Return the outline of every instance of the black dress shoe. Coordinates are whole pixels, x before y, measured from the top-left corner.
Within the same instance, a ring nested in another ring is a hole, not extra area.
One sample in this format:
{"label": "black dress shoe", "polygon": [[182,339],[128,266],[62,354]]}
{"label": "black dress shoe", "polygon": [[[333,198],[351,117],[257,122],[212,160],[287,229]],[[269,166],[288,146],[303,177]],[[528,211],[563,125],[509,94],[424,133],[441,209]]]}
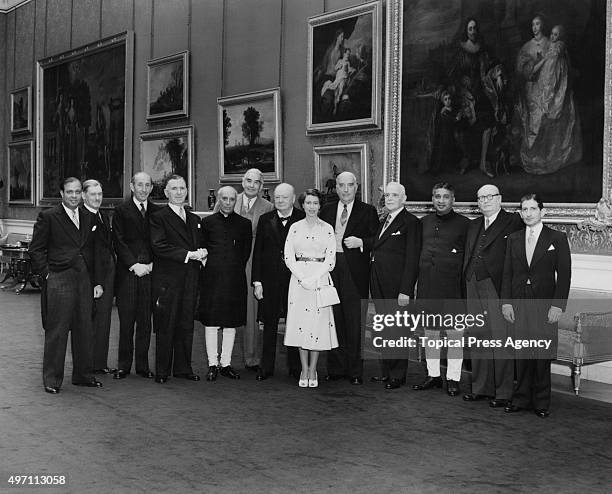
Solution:
{"label": "black dress shoe", "polygon": [[490,396],[471,393],[463,395],[463,399],[464,401],[468,401],[469,402],[485,400],[491,398],[489,397]]}
{"label": "black dress shoe", "polygon": [[337,381],[341,380],[345,378],[345,376],[340,374],[327,374],[325,378],[326,381]]}
{"label": "black dress shoe", "polygon": [[140,371],[136,373],[138,374],[137,375],[141,376],[141,377],[149,379],[154,378],[154,374],[150,371]]}
{"label": "black dress shoe", "polygon": [[168,377],[166,376],[155,376],[155,382],[157,383],[164,384],[168,382]]}
{"label": "black dress shoe", "polygon": [[273,376],[273,373],[269,372],[265,372],[263,369],[259,369],[257,372],[256,379],[257,381],[261,381],[265,380],[269,377]]}
{"label": "black dress shoe", "polygon": [[361,385],[363,384],[363,380],[362,377],[358,376],[352,376],[350,380],[351,385]]}
{"label": "black dress shoe", "polygon": [[494,398],[496,399],[492,399],[489,403],[489,406],[493,408],[503,408],[507,407],[510,403],[510,400],[504,399],[500,399]]}
{"label": "black dress shoe", "polygon": [[255,372],[257,372],[260,370],[260,366],[256,364],[257,365],[246,365],[245,363],[245,369]]}
{"label": "black dress shoe", "polygon": [[221,367],[220,371],[219,371],[222,376],[227,377],[231,379],[240,379],[240,375],[230,366],[232,365],[227,365],[229,366]]}
{"label": "black dress shoe", "polygon": [[385,385],[385,389],[391,390],[400,388],[402,384],[403,384],[401,379],[391,378]]}
{"label": "black dress shoe", "polygon": [[44,386],[45,392],[52,394],[57,394],[60,392],[60,388],[59,387],[51,386]]}
{"label": "black dress shoe", "polygon": [[98,375],[107,374],[111,374],[117,371],[115,370],[117,369],[105,368],[100,368],[102,369],[97,369],[92,372],[95,374],[100,374]]}
{"label": "black dress shoe", "polygon": [[442,388],[442,381],[441,377],[432,377],[428,376],[423,383],[413,385],[412,388],[414,390],[426,390],[434,388]]}
{"label": "black dress shoe", "polygon": [[370,381],[374,383],[386,383],[389,379],[389,377],[387,376],[374,376],[370,378]]}
{"label": "black dress shoe", "polygon": [[122,369],[118,370],[114,373],[113,379],[122,379],[126,378],[129,374],[129,371],[121,370]]}
{"label": "black dress shoe", "polygon": [[193,381],[200,381],[200,376],[194,373],[183,373],[179,374],[174,374],[174,377],[181,378]]}
{"label": "black dress shoe", "polygon": [[541,418],[545,418],[549,417],[550,413],[549,410],[545,409],[536,409],[535,412],[536,415]]}
{"label": "black dress shoe", "polygon": [[507,413],[516,413],[524,410],[525,409],[519,406],[515,405],[514,405],[510,403],[504,408],[504,412]]}
{"label": "black dress shoe", "polygon": [[458,381],[448,380],[447,381],[447,394],[452,397],[457,396],[460,392],[460,386]]}
{"label": "black dress shoe", "polygon": [[92,380],[87,382],[76,382],[72,383],[73,385],[80,386],[91,387],[102,388],[103,384],[95,379]]}
{"label": "black dress shoe", "polygon": [[208,372],[207,372],[206,376],[206,380],[209,381],[214,381],[217,379],[218,371],[218,367],[216,366],[209,366]]}

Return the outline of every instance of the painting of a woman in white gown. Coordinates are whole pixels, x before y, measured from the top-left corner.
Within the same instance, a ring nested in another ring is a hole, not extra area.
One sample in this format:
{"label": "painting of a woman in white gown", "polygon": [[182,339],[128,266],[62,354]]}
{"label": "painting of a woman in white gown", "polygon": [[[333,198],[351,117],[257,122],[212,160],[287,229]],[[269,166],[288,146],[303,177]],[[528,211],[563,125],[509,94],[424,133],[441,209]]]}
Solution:
{"label": "painting of a woman in white gown", "polygon": [[536,16],[532,21],[533,38],[523,45],[517,56],[517,73],[522,79],[522,90],[519,95],[517,110],[522,136],[520,155],[521,164],[526,172],[539,175],[553,173],[566,166],[580,161],[582,154],[582,144],[579,118],[574,101],[568,52],[563,37],[565,30],[561,25],[553,26],[549,39],[544,33],[544,22],[541,16]]}
{"label": "painting of a woman in white gown", "polygon": [[440,0],[435,1],[403,1],[400,180],[409,191],[410,202],[429,204],[432,184],[441,181],[455,184],[457,202],[472,202],[474,192],[484,183],[492,183],[504,191],[504,201],[518,201],[525,189],[537,189],[550,203],[559,205],[596,203],[603,194],[604,184],[610,165],[603,149],[607,146],[605,110],[611,89],[606,84],[606,40],[609,35],[612,16],[606,0]]}

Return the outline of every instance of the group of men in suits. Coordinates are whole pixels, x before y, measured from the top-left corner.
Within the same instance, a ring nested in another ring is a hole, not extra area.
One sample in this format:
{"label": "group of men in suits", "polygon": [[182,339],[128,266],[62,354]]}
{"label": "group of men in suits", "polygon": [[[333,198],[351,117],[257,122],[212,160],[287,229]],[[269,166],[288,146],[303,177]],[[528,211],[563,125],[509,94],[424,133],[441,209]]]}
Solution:
{"label": "group of men in suits", "polygon": [[[544,206],[536,193],[521,197],[519,214],[510,213],[501,208],[502,198],[497,186],[487,184],[478,189],[477,200],[481,216],[472,221],[453,211],[454,189],[450,184],[440,183],[433,186],[432,200],[435,211],[419,220],[403,208],[406,195],[403,185],[393,182],[386,185],[384,196],[389,215],[380,228],[372,245],[371,290],[377,313],[390,314],[402,307],[412,306],[412,310],[454,314],[486,314],[484,326],[473,333],[481,340],[509,341],[508,339],[548,341],[552,343],[547,351],[515,352],[513,345],[470,347],[472,365],[471,392],[462,396],[466,402],[489,400],[490,407],[503,408],[508,414],[531,409],[541,418],[549,416],[550,394],[550,362],[555,357],[556,327],[568,298],[571,275],[571,256],[566,235],[542,225]],[[445,338],[458,344],[448,345],[447,392],[451,397],[459,394],[463,351],[462,330],[448,328]],[[397,360],[397,351],[383,350],[382,375],[371,379],[386,382],[386,389],[396,389],[406,382],[406,354]],[[426,346],[427,378],[413,387],[414,391],[442,387],[439,346]],[[426,340],[440,340],[440,328],[423,327]],[[517,385],[513,385],[516,359]]]}
{"label": "group of men in suits", "polygon": [[[217,380],[217,373],[236,380],[241,376],[230,364],[237,328],[242,327],[244,364],[261,381],[273,376],[279,320],[286,315],[290,273],[283,261],[283,249],[290,226],[305,216],[295,205],[295,189],[289,184],[279,184],[274,191],[274,205],[260,197],[264,176],[255,168],[244,175],[242,194],[230,186],[219,189],[215,213],[203,219],[185,209],[187,193],[186,181],[178,175],[169,176],[164,192],[169,202],[165,208],[148,201],[153,186],[150,176],[142,172],[133,175],[130,185],[132,196],[114,209],[112,230],[108,216],[100,210],[103,194],[99,181],[67,178],[61,187],[62,204],[39,214],[30,248],[33,270],[42,275],[42,316],[45,333],[43,376],[45,391],[56,394],[61,388],[68,332],[73,340],[73,385],[102,387],[93,374],[113,372],[115,380],[129,376],[135,353],[137,374],[164,384],[171,376],[199,381],[191,366],[194,318],[204,323],[208,362],[207,381]],[[333,307],[339,346],[327,355],[327,380],[348,379],[352,385],[363,384],[363,343],[368,299],[371,293],[377,313],[390,313],[400,308],[488,314],[481,337],[504,340],[509,336],[553,336],[568,295],[571,275],[571,259],[566,235],[543,226],[544,206],[536,194],[523,196],[519,215],[501,209],[501,195],[496,185],[481,186],[476,197],[482,216],[472,221],[454,211],[454,188],[448,183],[435,184],[431,192],[434,212],[420,219],[405,210],[405,186],[395,182],[387,184],[383,194],[388,215],[380,222],[375,208],[356,198],[359,185],[354,174],[345,171],[336,177],[337,202],[323,206],[319,217],[333,226],[336,237],[336,266],[331,275],[341,302]],[[514,387],[514,353],[506,348],[471,351],[472,365],[471,392],[462,397],[467,401],[490,400],[490,406],[511,413],[534,407],[539,417],[549,416],[551,354],[526,354],[517,361],[518,385]],[[406,383],[407,356],[387,349],[382,353],[381,374],[371,379],[395,390]],[[120,323],[118,369],[108,368],[108,340],[113,293],[117,300]],[[463,353],[459,345],[447,352],[447,394],[458,395]],[[442,388],[439,350],[426,349],[427,378],[412,389]],[[155,375],[151,372],[148,359],[152,314],[156,337]],[[298,376],[299,358],[295,349],[289,348],[287,361],[290,374]],[[424,327],[426,339],[441,339],[440,328]],[[453,328],[446,329],[445,339],[460,341],[462,332]],[[219,329],[222,333],[221,349],[218,345]]]}

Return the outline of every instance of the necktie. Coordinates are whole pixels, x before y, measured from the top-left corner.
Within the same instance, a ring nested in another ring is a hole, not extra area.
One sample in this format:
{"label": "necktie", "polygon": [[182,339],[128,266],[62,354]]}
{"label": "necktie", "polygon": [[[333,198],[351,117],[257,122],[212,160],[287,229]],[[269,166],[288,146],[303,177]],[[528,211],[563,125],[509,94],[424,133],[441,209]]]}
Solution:
{"label": "necktie", "polygon": [[382,229],[380,233],[379,238],[380,238],[391,222],[391,215],[389,214],[386,219]]}
{"label": "necktie", "polygon": [[348,214],[347,205],[345,204],[344,203],[343,210],[340,217],[341,225],[344,226],[346,225],[348,218]]}
{"label": "necktie", "polygon": [[529,233],[527,239],[527,246],[526,253],[528,265],[530,265],[533,257],[535,246],[535,232],[533,228],[529,228]]}
{"label": "necktie", "polygon": [[77,229],[80,229],[79,223],[79,219],[78,210],[74,209],[76,210],[72,210],[72,220],[75,225]]}
{"label": "necktie", "polygon": [[146,214],[146,210],[144,206],[144,203],[141,202],[140,205],[140,212],[143,218],[144,218]]}
{"label": "necktie", "polygon": [[489,228],[490,224],[490,220],[489,218],[485,218],[485,230],[487,230]]}
{"label": "necktie", "polygon": [[181,207],[179,210],[179,213],[182,220],[186,223],[186,216],[184,208]]}

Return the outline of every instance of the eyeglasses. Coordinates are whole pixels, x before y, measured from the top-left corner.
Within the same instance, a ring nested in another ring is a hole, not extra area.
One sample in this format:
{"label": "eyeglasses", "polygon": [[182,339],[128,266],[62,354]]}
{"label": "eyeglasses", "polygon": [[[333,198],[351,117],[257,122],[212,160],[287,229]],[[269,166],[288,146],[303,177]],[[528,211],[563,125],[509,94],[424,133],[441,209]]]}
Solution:
{"label": "eyeglasses", "polygon": [[491,201],[494,197],[502,195],[498,193],[497,194],[493,194],[478,196],[477,198],[478,202],[486,202]]}

